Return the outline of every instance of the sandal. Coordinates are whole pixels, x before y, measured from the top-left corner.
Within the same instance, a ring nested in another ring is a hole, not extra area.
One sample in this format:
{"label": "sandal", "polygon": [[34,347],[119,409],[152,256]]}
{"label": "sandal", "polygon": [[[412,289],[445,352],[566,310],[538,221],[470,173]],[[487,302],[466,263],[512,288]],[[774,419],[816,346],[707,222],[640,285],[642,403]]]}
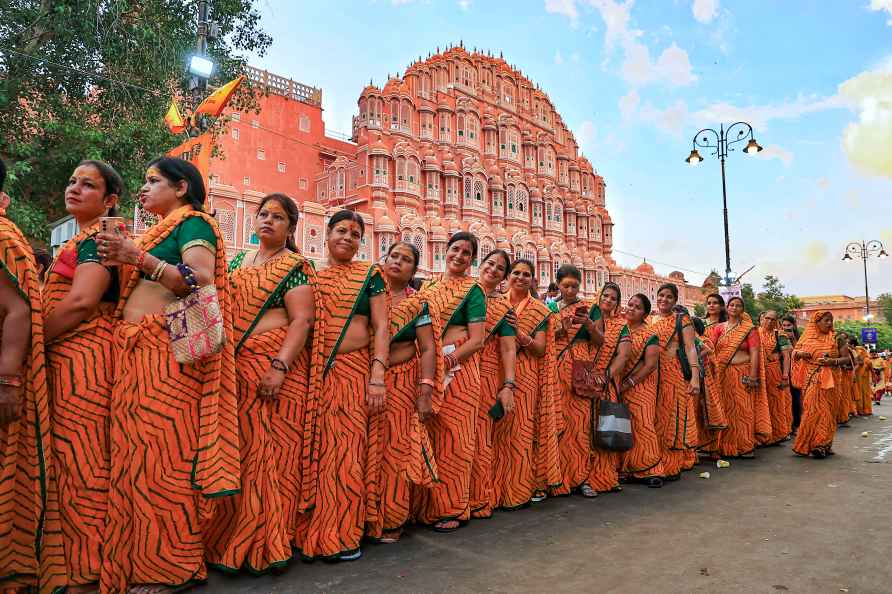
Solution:
{"label": "sandal", "polygon": [[383,531],[382,536],[378,540],[379,543],[384,544],[394,544],[399,542],[402,533],[402,529],[398,529],[386,531]]}
{"label": "sandal", "polygon": [[643,483],[649,488],[661,488],[663,485],[663,480],[658,477],[648,477],[650,478],[643,479]]}
{"label": "sandal", "polygon": [[454,532],[459,529],[461,525],[458,520],[453,519],[451,520],[441,520],[435,523],[432,529],[436,532],[445,533],[449,533]]}
{"label": "sandal", "polygon": [[547,498],[547,494],[543,491],[540,490],[535,492],[531,498],[531,503],[538,503],[543,501]]}
{"label": "sandal", "polygon": [[594,498],[598,496],[598,492],[591,487],[591,486],[586,483],[582,483],[579,487],[578,490],[581,495],[587,498]]}
{"label": "sandal", "polygon": [[361,549],[357,548],[356,550],[352,551],[348,551],[340,554],[337,558],[338,561],[345,562],[354,561],[360,559],[362,555]]}

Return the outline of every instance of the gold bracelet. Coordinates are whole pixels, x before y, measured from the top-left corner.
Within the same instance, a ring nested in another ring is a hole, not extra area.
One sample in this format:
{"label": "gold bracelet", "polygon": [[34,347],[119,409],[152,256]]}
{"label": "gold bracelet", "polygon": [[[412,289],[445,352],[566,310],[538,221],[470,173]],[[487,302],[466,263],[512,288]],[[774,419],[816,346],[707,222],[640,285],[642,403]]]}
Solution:
{"label": "gold bracelet", "polygon": [[160,279],[164,271],[168,265],[167,261],[160,260],[151,274],[149,280],[156,282]]}

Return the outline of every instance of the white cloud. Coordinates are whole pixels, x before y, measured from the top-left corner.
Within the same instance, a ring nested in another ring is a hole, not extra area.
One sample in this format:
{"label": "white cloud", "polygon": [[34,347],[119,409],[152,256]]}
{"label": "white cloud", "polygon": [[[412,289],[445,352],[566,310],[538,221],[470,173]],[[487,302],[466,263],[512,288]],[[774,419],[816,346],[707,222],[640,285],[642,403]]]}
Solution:
{"label": "white cloud", "polygon": [[664,109],[659,109],[648,103],[643,106],[640,111],[640,116],[642,120],[649,122],[658,128],[671,135],[676,137],[680,136],[684,130],[690,114],[688,110],[687,105],[684,101],[678,100],[672,105]]}
{"label": "white cloud", "polygon": [[704,23],[709,23],[718,15],[719,0],[694,0],[692,6],[693,17],[699,22]]}
{"label": "white cloud", "polygon": [[845,107],[845,103],[838,95],[827,97],[811,97],[799,96],[795,100],[780,104],[768,105],[737,106],[726,102],[715,103],[697,112],[697,118],[706,121],[719,122],[748,121],[756,130],[756,134],[770,121],[779,119],[783,120],[797,119],[803,115],[824,111],[830,109]]}
{"label": "white cloud", "polygon": [[625,47],[626,54],[622,69],[622,76],[628,83],[634,86],[642,86],[653,83],[664,83],[674,87],[685,86],[694,82],[698,79],[692,72],[692,68],[686,51],[680,48],[674,43],[663,51],[655,63],[651,61],[649,49],[644,45],[637,42],[628,42]]}
{"label": "white cloud", "polygon": [[775,159],[782,161],[785,167],[789,167],[794,159],[793,153],[777,145],[770,145],[765,147],[762,151],[758,152],[755,156],[759,158],[768,160]]}
{"label": "white cloud", "polygon": [[631,89],[628,93],[619,99],[619,109],[623,120],[630,120],[636,113],[640,101],[640,97],[638,93],[635,89]]}
{"label": "white cloud", "polygon": [[545,0],[545,8],[546,12],[566,16],[570,21],[572,27],[578,26],[578,11],[575,0]]}
{"label": "white cloud", "polygon": [[589,120],[585,120],[577,127],[575,137],[579,145],[583,152],[590,156],[595,153],[595,144],[597,135],[595,126],[593,121]]}
{"label": "white cloud", "polygon": [[555,65],[561,65],[564,63],[564,59],[560,51],[556,51],[556,52],[553,60]]}
{"label": "white cloud", "polygon": [[[869,7],[871,11],[883,11],[887,12],[892,17],[892,0],[871,0]],[[887,25],[892,26],[892,19],[887,20]]]}
{"label": "white cloud", "polygon": [[470,0],[458,0],[457,4],[458,4],[459,8],[464,11],[468,11],[469,10],[472,3],[472,1]]}
{"label": "white cloud", "polygon": [[892,151],[889,151],[889,140],[892,136],[892,69],[883,69],[863,72],[855,77],[844,82],[839,88],[840,95],[856,108],[858,115],[858,122],[849,123],[843,134],[843,147],[851,162],[861,169],[872,174],[892,178]]}
{"label": "white cloud", "polygon": [[579,63],[581,60],[581,56],[579,52],[573,52],[570,57],[571,61],[574,63]]}

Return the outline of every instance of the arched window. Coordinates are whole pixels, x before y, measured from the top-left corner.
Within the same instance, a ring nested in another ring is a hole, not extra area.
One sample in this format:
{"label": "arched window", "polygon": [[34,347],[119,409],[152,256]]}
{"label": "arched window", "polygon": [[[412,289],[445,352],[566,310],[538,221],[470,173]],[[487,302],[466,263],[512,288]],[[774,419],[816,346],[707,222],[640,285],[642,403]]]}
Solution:
{"label": "arched window", "polygon": [[472,197],[473,185],[472,179],[470,175],[466,175],[464,179],[464,199],[466,203],[469,203]]}
{"label": "arched window", "polygon": [[516,205],[518,213],[525,213],[527,209],[527,205],[528,195],[526,190],[522,186],[517,189],[517,201]]}
{"label": "arched window", "polygon": [[401,111],[401,130],[407,132],[411,132],[411,112],[412,108],[410,103],[407,101],[403,101]]}
{"label": "arched window", "polygon": [[546,218],[549,223],[553,220],[553,210],[552,203],[553,202],[549,201],[546,204]]}
{"label": "arched window", "polygon": [[563,219],[563,209],[561,201],[556,201],[555,204],[554,219],[556,223],[561,223]]}
{"label": "arched window", "polygon": [[469,115],[467,118],[467,125],[468,143],[477,148],[479,148],[479,123],[475,115]]}
{"label": "arched window", "polygon": [[511,131],[508,136],[509,150],[509,158],[519,162],[519,153],[520,147],[519,136],[517,132]]}
{"label": "arched window", "polygon": [[466,118],[464,114],[460,113],[456,115],[457,143],[463,144],[466,139]]}
{"label": "arched window", "polygon": [[451,132],[450,115],[447,113],[439,113],[439,119],[440,135],[439,137],[440,141],[451,142]]}
{"label": "arched window", "polygon": [[601,220],[599,216],[593,216],[591,222],[591,237],[596,241],[601,241],[602,237],[601,228]]}
{"label": "arched window", "polygon": [[515,203],[515,187],[512,185],[508,185],[506,193],[506,197],[507,209],[508,217],[512,217],[514,213]]}
{"label": "arched window", "polygon": [[557,273],[561,266],[562,265],[560,257],[556,257],[554,261],[554,274],[553,278],[557,278]]}
{"label": "arched window", "polygon": [[421,231],[417,232],[412,240],[412,244],[418,249],[419,253],[419,262],[421,265],[424,261],[425,255],[425,247],[426,239],[424,234]]}
{"label": "arched window", "polygon": [[484,258],[484,257],[495,249],[495,245],[493,241],[489,238],[484,238],[481,240],[479,253],[480,255],[480,259]]}
{"label": "arched window", "polygon": [[407,174],[407,165],[405,157],[398,157],[396,161],[396,177],[398,185],[405,183]]}
{"label": "arched window", "polygon": [[478,180],[474,184],[474,197],[476,201],[481,202],[483,201],[485,193],[484,186],[482,182]]}
{"label": "arched window", "polygon": [[343,168],[339,168],[337,171],[337,185],[336,189],[337,193],[336,196],[344,196],[345,186],[345,172]]}

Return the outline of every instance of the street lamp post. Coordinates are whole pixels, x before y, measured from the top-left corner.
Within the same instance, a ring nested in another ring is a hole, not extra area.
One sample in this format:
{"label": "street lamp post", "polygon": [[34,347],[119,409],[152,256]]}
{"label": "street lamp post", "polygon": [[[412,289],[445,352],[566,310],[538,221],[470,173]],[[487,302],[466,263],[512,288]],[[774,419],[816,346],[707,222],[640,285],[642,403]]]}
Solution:
{"label": "street lamp post", "polygon": [[704,160],[697,148],[713,149],[712,155],[719,157],[721,167],[722,183],[725,255],[725,285],[729,286],[731,282],[730,250],[725,161],[734,144],[748,140],[747,144],[742,151],[748,154],[754,154],[764,149],[755,141],[752,126],[745,122],[734,122],[726,130],[722,124],[719,131],[709,128],[698,131],[693,138],[691,154],[684,160],[691,165],[695,165]]}
{"label": "street lamp post", "polygon": [[842,258],[843,261],[851,261],[856,257],[860,257],[863,262],[864,279],[866,316],[870,316],[870,310],[868,280],[867,261],[869,257],[874,256],[880,259],[885,259],[888,255],[881,241],[877,240],[865,241],[863,240],[859,242],[851,242],[846,246],[844,254]]}

